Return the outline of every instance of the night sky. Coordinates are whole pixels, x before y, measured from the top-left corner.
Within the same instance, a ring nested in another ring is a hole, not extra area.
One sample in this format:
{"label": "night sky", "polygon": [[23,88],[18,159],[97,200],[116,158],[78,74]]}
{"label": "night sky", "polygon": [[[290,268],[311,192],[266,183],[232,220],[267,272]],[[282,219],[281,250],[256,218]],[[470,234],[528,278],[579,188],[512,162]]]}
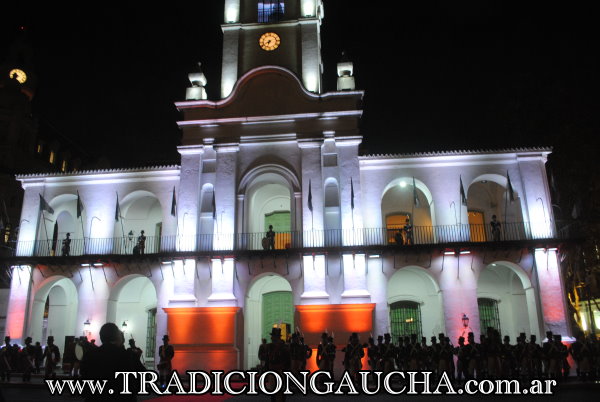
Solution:
{"label": "night sky", "polygon": [[[436,150],[493,148],[559,144],[566,139],[583,143],[600,129],[599,72],[597,30],[593,11],[565,2],[559,7],[548,1],[540,7],[483,2],[369,2],[325,0],[325,16],[322,31],[325,91],[335,90],[336,64],[345,49],[354,63],[357,88],[366,90],[361,130],[365,139],[363,153],[399,153]],[[183,5],[168,1],[168,8],[137,7],[124,2],[117,8],[74,9],[55,2],[34,9],[9,11],[1,17],[0,62],[6,57],[7,49],[20,25],[26,25],[35,56],[35,69],[39,82],[33,110],[40,121],[40,132],[60,135],[92,160],[104,155],[114,167],[171,163],[178,163],[177,147],[181,135],[175,122],[181,117],[172,103],[184,99],[188,73],[201,61],[208,80],[209,99],[218,99],[220,82],[223,0],[203,0]]]}

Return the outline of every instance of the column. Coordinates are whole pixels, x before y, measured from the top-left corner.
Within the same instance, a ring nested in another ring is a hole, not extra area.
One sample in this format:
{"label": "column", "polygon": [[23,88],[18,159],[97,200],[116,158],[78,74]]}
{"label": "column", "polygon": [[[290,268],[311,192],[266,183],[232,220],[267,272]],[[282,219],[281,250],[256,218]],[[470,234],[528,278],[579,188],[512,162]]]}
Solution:
{"label": "column", "polygon": [[216,182],[215,188],[216,226],[217,227],[214,246],[214,250],[232,250],[234,246],[235,220],[236,200],[236,191],[237,159],[239,148],[237,145],[233,146],[217,146],[215,148],[217,153]]}
{"label": "column", "polygon": [[566,312],[565,295],[556,250],[535,249],[534,254],[536,266],[536,271],[538,278],[540,297],[545,329],[551,331],[555,334],[560,334],[567,337],[570,333],[567,321]]}
{"label": "column", "polygon": [[[298,143],[301,150],[302,164],[302,202],[301,206],[302,216],[302,229],[297,228],[304,231],[304,246],[311,247],[321,247],[323,243],[323,182],[321,170],[321,141],[307,141]],[[308,201],[310,191],[312,198],[312,213],[309,208]]]}
{"label": "column", "polygon": [[197,300],[195,296],[196,261],[193,259],[187,259],[183,260],[176,260],[172,261],[173,285],[173,292],[169,301],[169,306],[194,307]]}
{"label": "column", "polygon": [[7,314],[5,326],[5,336],[10,336],[12,341],[22,343],[26,336],[25,331],[31,332],[31,330],[26,328],[28,319],[31,315],[29,310],[31,307],[28,303],[28,299],[32,291],[31,287],[32,283],[31,278],[33,269],[31,266],[24,265],[20,266],[11,266],[12,274],[10,293],[8,304]]}
{"label": "column", "polygon": [[228,306],[233,306],[237,305],[237,300],[234,294],[235,263],[233,258],[226,258],[222,259],[211,259],[211,295],[207,298],[211,305]]}
{"label": "column", "polygon": [[365,303],[370,302],[370,294],[366,286],[366,262],[364,254],[343,254],[344,290],[341,296],[346,303]]}
{"label": "column", "polygon": [[303,277],[304,291],[301,296],[301,299],[312,302],[309,304],[322,303],[327,303],[329,299],[329,296],[326,290],[326,280],[325,257],[324,255],[305,255],[303,258]]}
{"label": "column", "polygon": [[178,236],[177,243],[177,251],[194,251],[196,246],[197,227],[199,206],[200,186],[200,167],[202,162],[203,146],[192,146],[178,147],[178,150],[181,155],[181,166],[179,192],[179,197],[177,201]]}

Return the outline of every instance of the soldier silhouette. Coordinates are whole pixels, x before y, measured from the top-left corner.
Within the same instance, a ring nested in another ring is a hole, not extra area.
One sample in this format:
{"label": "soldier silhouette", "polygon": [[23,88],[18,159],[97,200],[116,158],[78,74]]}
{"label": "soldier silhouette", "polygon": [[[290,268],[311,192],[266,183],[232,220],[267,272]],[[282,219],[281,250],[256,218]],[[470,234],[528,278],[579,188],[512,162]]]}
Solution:
{"label": "soldier silhouette", "polygon": [[70,254],[70,243],[71,245],[70,233],[66,233],[66,236],[64,240],[63,238],[62,245],[62,255],[65,256],[69,256]]}

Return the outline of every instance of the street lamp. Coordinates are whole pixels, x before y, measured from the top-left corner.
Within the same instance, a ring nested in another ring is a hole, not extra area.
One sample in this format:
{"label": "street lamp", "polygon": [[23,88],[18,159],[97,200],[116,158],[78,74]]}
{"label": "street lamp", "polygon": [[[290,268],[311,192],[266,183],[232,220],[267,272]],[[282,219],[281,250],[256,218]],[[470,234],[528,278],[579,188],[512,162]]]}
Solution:
{"label": "street lamp", "polygon": [[84,323],[83,322],[84,336],[88,337],[91,332],[90,330],[91,324],[91,323],[89,319],[90,318],[86,319]]}
{"label": "street lamp", "polygon": [[469,317],[464,313],[463,312],[462,321],[463,325],[465,329],[468,328],[469,324]]}

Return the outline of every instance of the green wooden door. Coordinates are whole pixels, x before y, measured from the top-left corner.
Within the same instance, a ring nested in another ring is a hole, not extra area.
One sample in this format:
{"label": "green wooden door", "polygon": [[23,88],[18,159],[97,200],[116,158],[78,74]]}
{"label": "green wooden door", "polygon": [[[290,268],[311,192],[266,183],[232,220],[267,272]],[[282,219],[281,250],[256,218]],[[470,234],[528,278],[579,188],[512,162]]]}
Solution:
{"label": "green wooden door", "polygon": [[270,339],[269,335],[274,324],[289,324],[292,332],[294,328],[294,309],[292,299],[292,292],[286,291],[277,291],[275,292],[266,293],[262,295],[262,338]]}

